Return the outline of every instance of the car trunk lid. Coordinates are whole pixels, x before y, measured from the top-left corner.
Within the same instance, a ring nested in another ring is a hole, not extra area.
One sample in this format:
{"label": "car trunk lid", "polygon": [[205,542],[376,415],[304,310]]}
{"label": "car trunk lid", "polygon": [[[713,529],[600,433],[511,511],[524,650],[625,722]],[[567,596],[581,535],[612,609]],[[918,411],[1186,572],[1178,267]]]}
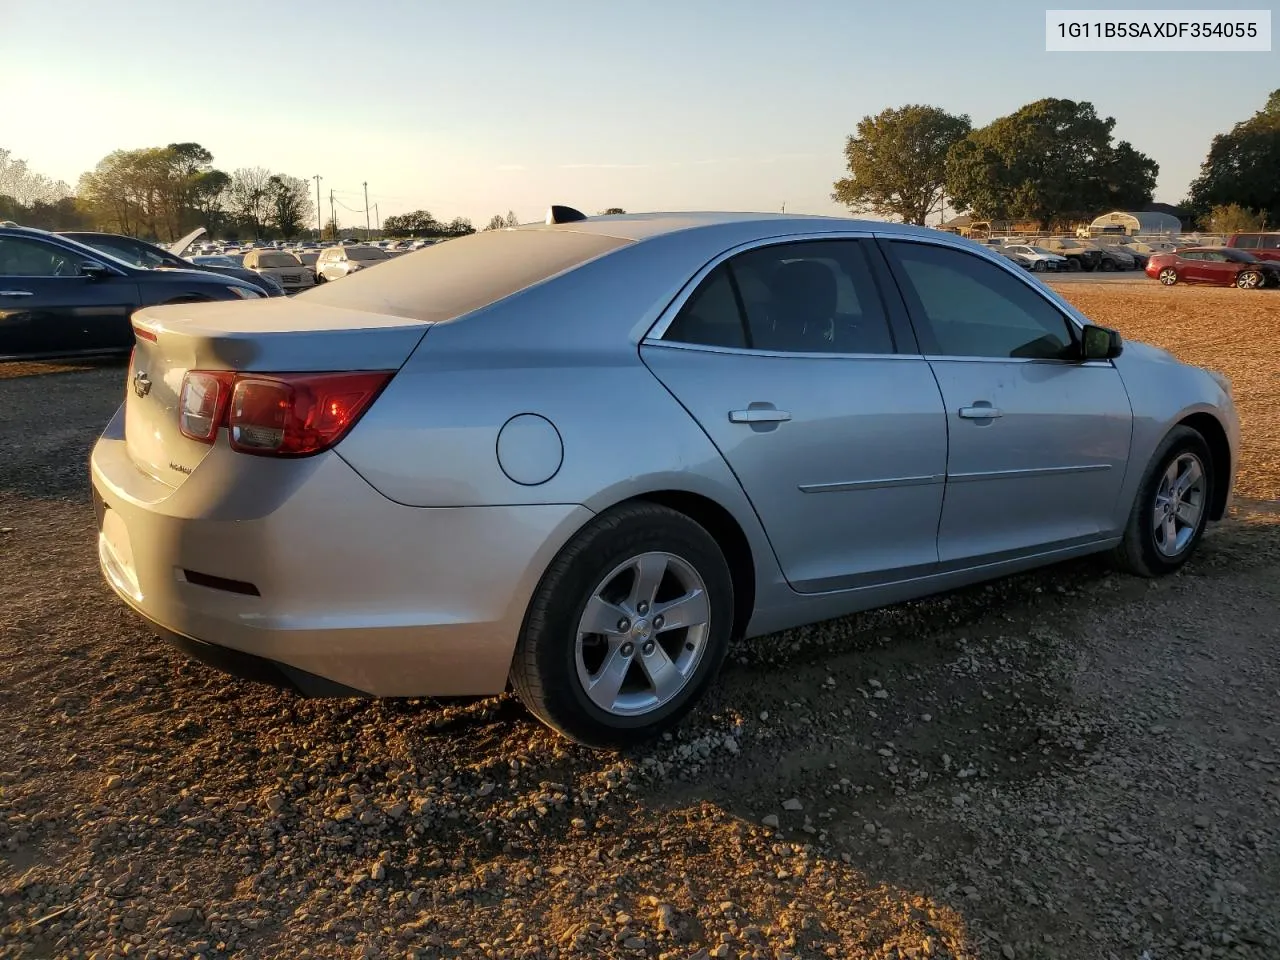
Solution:
{"label": "car trunk lid", "polygon": [[180,399],[185,375],[192,370],[268,373],[311,373],[399,369],[431,326],[428,322],[281,299],[176,305],[145,308],[133,316],[136,345],[130,365],[125,404],[125,440],[130,457],[142,472],[172,487],[181,486],[213,447],[184,435],[180,428]]}

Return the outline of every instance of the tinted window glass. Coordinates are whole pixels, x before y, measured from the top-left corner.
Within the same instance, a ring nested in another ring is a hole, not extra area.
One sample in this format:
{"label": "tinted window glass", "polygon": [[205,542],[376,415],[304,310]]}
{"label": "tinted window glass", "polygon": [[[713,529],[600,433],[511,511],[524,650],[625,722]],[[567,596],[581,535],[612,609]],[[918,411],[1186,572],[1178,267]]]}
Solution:
{"label": "tinted window glass", "polygon": [[777,245],[748,251],[729,261],[742,298],[751,342],[756,349],[791,352],[858,353],[893,353],[894,344],[863,241],[834,240]]}
{"label": "tinted window glass", "polygon": [[80,266],[86,261],[74,253],[57,246],[32,239],[0,236],[0,276],[21,277],[74,277],[79,275]]}
{"label": "tinted window glass", "polygon": [[265,253],[258,256],[258,265],[262,267],[269,267],[280,268],[295,267],[300,265],[300,261],[292,255],[287,253]]}
{"label": "tinted window glass", "polygon": [[1240,234],[1235,240],[1233,246],[1243,249],[1256,249],[1259,245],[1260,236],[1253,234]]}
{"label": "tinted window glass", "polygon": [[372,247],[351,247],[346,250],[347,257],[352,260],[376,260],[387,259],[387,254],[383,249]]}
{"label": "tinted window glass", "polygon": [[1030,286],[978,256],[929,244],[897,242],[891,244],[911,294],[915,296],[917,316],[926,329],[918,331],[928,351],[947,356],[967,356],[1000,358],[1067,359],[1071,356],[1073,341],[1065,316]]}
{"label": "tinted window glass", "polygon": [[747,346],[742,320],[727,267],[723,263],[708,274],[668,328],[662,339],[678,342],[714,346],[743,348]]}
{"label": "tinted window glass", "polygon": [[126,238],[88,236],[77,238],[81,242],[134,266],[151,269],[165,263],[164,258],[142,244],[131,242]]}
{"label": "tinted window glass", "polygon": [[1262,235],[1258,237],[1257,248],[1262,249],[1280,249],[1280,234],[1271,234],[1269,235]]}

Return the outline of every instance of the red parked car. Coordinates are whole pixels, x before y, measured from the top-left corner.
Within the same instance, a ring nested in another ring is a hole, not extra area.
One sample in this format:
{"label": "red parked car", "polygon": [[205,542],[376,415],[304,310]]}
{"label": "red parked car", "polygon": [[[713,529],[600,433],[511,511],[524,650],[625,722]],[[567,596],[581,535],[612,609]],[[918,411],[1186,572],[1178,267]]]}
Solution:
{"label": "red parked car", "polygon": [[1173,285],[1179,282],[1206,283],[1234,286],[1244,289],[1255,289],[1267,286],[1280,286],[1280,262],[1262,261],[1248,251],[1223,247],[1181,249],[1175,253],[1159,253],[1150,258],[1145,269],[1147,275],[1165,285]]}
{"label": "red parked car", "polygon": [[1239,249],[1245,250],[1253,254],[1261,260],[1280,261],[1280,232],[1235,233],[1227,239],[1226,246]]}

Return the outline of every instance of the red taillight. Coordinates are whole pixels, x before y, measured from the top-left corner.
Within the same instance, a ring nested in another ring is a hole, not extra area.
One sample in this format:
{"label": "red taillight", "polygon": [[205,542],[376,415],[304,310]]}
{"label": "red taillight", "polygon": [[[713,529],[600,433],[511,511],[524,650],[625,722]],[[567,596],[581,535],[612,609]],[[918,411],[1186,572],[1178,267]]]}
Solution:
{"label": "red taillight", "polygon": [[151,342],[158,342],[158,335],[154,332],[150,330],[136,326],[134,326],[133,331],[137,339],[145,340]]}
{"label": "red taillight", "polygon": [[182,433],[192,439],[212,444],[220,427],[228,427],[231,447],[237,451],[258,455],[296,457],[318,453],[338,442],[355,423],[394,374],[388,371],[372,372],[297,374],[239,374],[221,371],[190,371],[184,379],[180,412]]}

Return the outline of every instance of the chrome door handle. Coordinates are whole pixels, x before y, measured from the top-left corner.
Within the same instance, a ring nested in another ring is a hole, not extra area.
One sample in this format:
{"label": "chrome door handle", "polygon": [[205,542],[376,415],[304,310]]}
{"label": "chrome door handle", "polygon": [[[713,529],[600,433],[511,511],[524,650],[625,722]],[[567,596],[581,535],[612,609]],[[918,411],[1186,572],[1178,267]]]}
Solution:
{"label": "chrome door handle", "polygon": [[32,291],[18,290],[0,290],[0,296],[16,297],[33,296]]}
{"label": "chrome door handle", "polygon": [[1002,411],[990,405],[975,405],[960,408],[958,414],[961,418],[970,419],[992,419],[1002,417]]}
{"label": "chrome door handle", "polygon": [[735,423],[756,423],[783,422],[791,420],[791,414],[784,411],[767,408],[752,408],[743,410],[734,410],[729,412],[729,421]]}

